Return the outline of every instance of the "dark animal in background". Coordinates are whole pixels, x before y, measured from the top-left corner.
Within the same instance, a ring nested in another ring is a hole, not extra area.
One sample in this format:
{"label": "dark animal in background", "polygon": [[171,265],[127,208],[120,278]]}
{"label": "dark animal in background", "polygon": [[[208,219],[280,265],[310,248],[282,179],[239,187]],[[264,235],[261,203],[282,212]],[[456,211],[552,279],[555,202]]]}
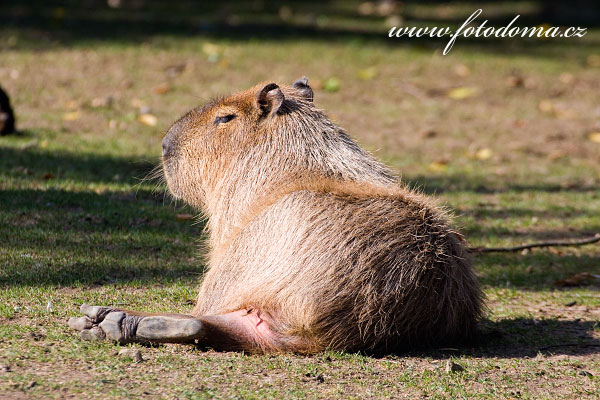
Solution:
{"label": "dark animal in background", "polygon": [[10,134],[15,132],[15,123],[14,114],[12,109],[10,105],[10,101],[8,96],[4,90],[0,86],[0,135],[2,136]]}

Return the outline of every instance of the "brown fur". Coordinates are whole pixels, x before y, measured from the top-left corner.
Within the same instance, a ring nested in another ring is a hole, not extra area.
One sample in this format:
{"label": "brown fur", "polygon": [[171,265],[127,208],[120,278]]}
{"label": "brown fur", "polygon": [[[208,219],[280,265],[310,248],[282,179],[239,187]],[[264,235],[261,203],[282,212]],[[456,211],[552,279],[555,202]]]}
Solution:
{"label": "brown fur", "polygon": [[[264,351],[283,350],[313,352],[325,349],[364,350],[390,350],[467,337],[472,334],[482,313],[482,293],[473,272],[464,239],[452,229],[448,214],[427,197],[410,190],[313,105],[312,99],[303,88],[265,83],[191,111],[174,124],[165,138],[168,148],[162,163],[169,188],[175,196],[203,210],[208,216],[209,248],[208,267],[194,312],[198,316],[222,314],[248,308],[259,310],[268,315],[271,328],[281,339],[278,346],[262,345]],[[215,125],[215,117],[236,115],[231,121]]]}

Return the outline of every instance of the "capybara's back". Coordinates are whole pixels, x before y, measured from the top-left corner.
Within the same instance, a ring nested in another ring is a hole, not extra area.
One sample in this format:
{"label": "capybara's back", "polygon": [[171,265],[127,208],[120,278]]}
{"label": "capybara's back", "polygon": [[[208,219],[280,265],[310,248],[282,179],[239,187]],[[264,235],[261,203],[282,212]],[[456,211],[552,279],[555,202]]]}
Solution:
{"label": "capybara's back", "polygon": [[303,80],[290,87],[268,84],[231,96],[189,113],[173,126],[166,138],[165,173],[172,193],[190,203],[202,207],[209,216],[210,247],[209,268],[199,295],[194,315],[215,315],[242,310],[260,311],[268,320],[274,338],[285,345],[258,344],[267,350],[287,346],[292,350],[310,352],[326,349],[350,349],[389,350],[463,338],[472,334],[482,309],[482,294],[473,272],[464,240],[451,226],[447,213],[428,198],[405,187],[312,104],[312,91]]}
{"label": "capybara's back", "polygon": [[426,200],[408,192],[396,189],[389,193],[372,188],[355,193],[345,185],[340,191],[308,192],[302,196],[306,205],[298,205],[299,215],[307,219],[304,236],[299,242],[302,256],[296,267],[303,269],[302,290],[295,296],[289,291],[289,297],[301,303],[301,295],[313,299],[311,308],[314,315],[308,315],[309,326],[313,326],[311,339],[323,348],[390,351],[463,338],[472,334],[481,309],[481,294],[461,238],[449,226],[444,214],[430,205]]}

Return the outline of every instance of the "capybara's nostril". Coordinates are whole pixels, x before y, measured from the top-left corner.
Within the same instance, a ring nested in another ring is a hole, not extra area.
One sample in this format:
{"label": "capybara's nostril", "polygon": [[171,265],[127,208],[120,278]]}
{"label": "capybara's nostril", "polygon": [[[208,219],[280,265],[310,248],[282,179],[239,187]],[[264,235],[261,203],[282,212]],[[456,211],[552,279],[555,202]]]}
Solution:
{"label": "capybara's nostril", "polygon": [[170,148],[170,141],[168,137],[165,137],[162,142],[162,156],[165,157],[168,155]]}

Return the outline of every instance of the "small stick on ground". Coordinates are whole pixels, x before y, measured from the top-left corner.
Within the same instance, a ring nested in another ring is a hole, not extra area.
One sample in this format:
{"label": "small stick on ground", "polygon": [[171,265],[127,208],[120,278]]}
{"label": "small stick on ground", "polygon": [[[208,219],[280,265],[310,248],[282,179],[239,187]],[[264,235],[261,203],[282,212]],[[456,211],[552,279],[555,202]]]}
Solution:
{"label": "small stick on ground", "polygon": [[600,233],[596,233],[593,237],[577,240],[562,240],[542,242],[528,244],[511,247],[471,247],[470,251],[474,253],[493,252],[516,252],[528,249],[544,247],[574,246],[580,246],[600,242]]}

